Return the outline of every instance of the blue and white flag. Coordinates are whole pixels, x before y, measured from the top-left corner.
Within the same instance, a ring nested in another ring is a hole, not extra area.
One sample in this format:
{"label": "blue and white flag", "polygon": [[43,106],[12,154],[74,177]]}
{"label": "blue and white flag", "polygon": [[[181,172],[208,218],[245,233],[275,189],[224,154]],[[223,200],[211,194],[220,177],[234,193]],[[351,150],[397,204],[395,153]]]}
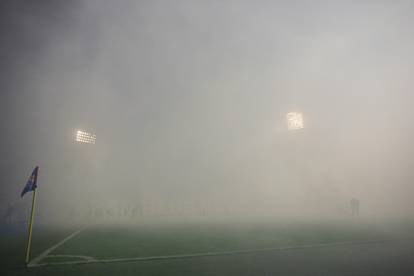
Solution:
{"label": "blue and white flag", "polygon": [[32,173],[23,190],[21,194],[21,198],[22,197],[28,192],[33,191],[37,188],[37,180],[38,170],[39,168],[40,167],[36,166]]}

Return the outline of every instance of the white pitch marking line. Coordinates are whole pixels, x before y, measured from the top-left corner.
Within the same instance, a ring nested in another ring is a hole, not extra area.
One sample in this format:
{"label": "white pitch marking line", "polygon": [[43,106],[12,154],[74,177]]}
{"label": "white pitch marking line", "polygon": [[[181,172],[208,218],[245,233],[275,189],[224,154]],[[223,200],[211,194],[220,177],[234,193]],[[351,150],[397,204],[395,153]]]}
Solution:
{"label": "white pitch marking line", "polygon": [[71,239],[87,228],[86,226],[85,226],[74,232],[56,244],[52,246],[43,252],[38,256],[29,262],[28,267],[31,267],[38,266],[40,261],[46,257],[53,251]]}
{"label": "white pitch marking line", "polygon": [[83,259],[88,261],[91,260],[95,260],[94,258],[89,256],[83,255],[68,255],[56,254],[58,255],[52,254],[54,255],[49,255],[45,256],[44,260],[45,259],[50,258],[76,258]]}
{"label": "white pitch marking line", "polygon": [[347,246],[367,244],[386,242],[390,241],[394,241],[397,239],[383,239],[379,240],[356,241],[344,242],[324,243],[316,244],[299,246],[287,247],[282,247],[266,248],[258,249],[236,250],[232,251],[210,252],[190,254],[171,255],[144,257],[117,258],[111,259],[93,259],[82,261],[68,261],[62,262],[38,263],[31,265],[31,267],[50,266],[68,265],[79,264],[104,263],[124,262],[145,261],[160,260],[177,259],[196,258],[203,257],[220,256],[233,255],[274,251],[297,250],[304,249],[319,248],[339,246]]}

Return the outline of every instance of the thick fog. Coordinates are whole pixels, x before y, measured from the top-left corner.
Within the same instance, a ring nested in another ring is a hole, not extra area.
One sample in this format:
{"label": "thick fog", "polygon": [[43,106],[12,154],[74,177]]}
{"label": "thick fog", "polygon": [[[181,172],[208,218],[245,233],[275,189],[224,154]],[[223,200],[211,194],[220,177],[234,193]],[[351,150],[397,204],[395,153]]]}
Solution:
{"label": "thick fog", "polygon": [[[137,217],[169,216],[246,217],[350,217],[350,198],[359,198],[361,216],[410,216],[414,215],[413,126],[414,53],[413,18],[414,6],[411,1],[89,1],[6,1],[1,3],[1,130],[1,208],[14,203],[25,217],[30,209],[31,193],[20,199],[20,193],[33,168],[39,164],[38,191],[38,217],[44,219],[82,216],[98,210],[110,217],[125,211]],[[286,114],[293,111],[303,113],[304,129],[293,131],[287,129]],[[96,134],[96,145],[74,142],[78,128]]]}

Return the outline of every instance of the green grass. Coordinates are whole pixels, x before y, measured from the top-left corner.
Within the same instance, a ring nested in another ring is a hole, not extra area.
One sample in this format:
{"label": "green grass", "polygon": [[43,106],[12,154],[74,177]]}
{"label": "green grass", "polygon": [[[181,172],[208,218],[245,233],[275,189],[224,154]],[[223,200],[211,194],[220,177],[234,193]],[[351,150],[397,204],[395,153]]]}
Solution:
{"label": "green grass", "polygon": [[386,237],[383,233],[351,225],[343,225],[294,224],[289,225],[271,224],[262,224],[256,225],[237,223],[229,225],[201,223],[197,225],[188,223],[183,225],[154,225],[121,227],[113,226],[97,226],[89,228],[56,250],[53,254],[84,255],[100,259],[159,256],[240,250],[293,246],[299,246],[313,244],[362,240],[382,239]]}
{"label": "green grass", "polygon": [[[0,234],[0,264],[1,270],[7,271],[20,270],[25,270],[24,265],[27,241],[27,233],[23,227],[19,227],[19,229]],[[36,227],[34,230],[34,236],[32,247],[32,256],[36,256],[51,246],[71,233],[75,229],[69,228],[69,229],[57,227]]]}
{"label": "green grass", "polygon": [[[249,223],[245,222],[199,222],[180,223],[144,223],[140,225],[123,226],[98,224],[88,228],[54,251],[51,255],[82,255],[100,259],[161,256],[170,255],[241,250],[308,245],[313,244],[371,240],[392,238],[388,227],[381,227],[377,224],[354,221],[330,222],[313,221],[301,222],[280,222],[276,223],[262,222]],[[136,275],[138,271],[143,275],[209,275],[237,275],[241,273],[232,266],[248,265],[260,270],[259,264],[266,259],[266,253],[260,257],[234,256],[223,258],[216,257],[202,258],[198,260],[168,260],[152,262],[143,262],[77,265],[33,268],[27,269],[23,267],[26,239],[26,235],[24,231],[0,234],[0,262],[2,275],[107,275],[111,273],[122,275]],[[54,228],[35,228],[33,246],[33,256],[36,256],[46,249],[60,241],[76,229]],[[48,257],[42,262],[56,262],[72,260],[80,260],[69,257]],[[267,266],[273,266],[270,258]],[[202,267],[203,271],[197,271],[198,266]],[[297,253],[286,253],[286,255]]]}

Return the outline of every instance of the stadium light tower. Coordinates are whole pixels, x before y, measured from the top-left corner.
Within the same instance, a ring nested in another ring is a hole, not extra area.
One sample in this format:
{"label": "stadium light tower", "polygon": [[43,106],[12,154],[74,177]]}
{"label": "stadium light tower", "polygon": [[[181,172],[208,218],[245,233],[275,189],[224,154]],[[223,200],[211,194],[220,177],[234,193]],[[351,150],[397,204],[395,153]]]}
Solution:
{"label": "stadium light tower", "polygon": [[301,113],[295,112],[288,112],[286,116],[287,122],[287,126],[288,130],[292,131],[295,130],[303,129],[304,127],[303,117]]}
{"label": "stadium light tower", "polygon": [[76,133],[75,141],[79,143],[90,144],[95,144],[96,140],[96,135],[82,130],[77,130]]}

